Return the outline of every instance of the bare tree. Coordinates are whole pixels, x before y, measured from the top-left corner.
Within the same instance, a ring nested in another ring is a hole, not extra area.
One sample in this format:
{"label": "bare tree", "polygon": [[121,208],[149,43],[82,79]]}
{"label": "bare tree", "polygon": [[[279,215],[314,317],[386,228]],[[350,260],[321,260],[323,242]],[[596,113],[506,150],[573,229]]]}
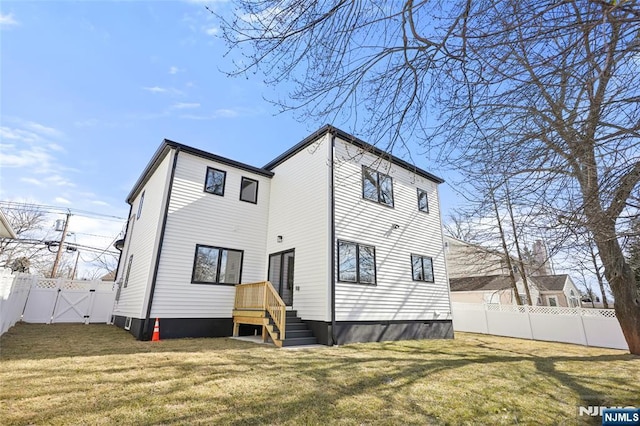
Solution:
{"label": "bare tree", "polygon": [[19,203],[10,203],[3,207],[6,216],[16,234],[17,239],[8,239],[0,238],[0,265],[24,272],[43,272],[49,267],[53,258],[42,242],[42,236],[46,234],[45,225],[46,213],[32,205]]}
{"label": "bare tree", "polygon": [[[510,181],[532,182],[547,213],[566,217],[564,227],[583,226],[590,230],[604,265],[604,274],[616,298],[615,310],[631,352],[640,355],[640,305],[635,279],[621,247],[619,231],[629,208],[637,214],[638,206],[629,200],[639,200],[640,164],[640,73],[638,67],[640,13],[637,0],[614,2],[594,0],[541,1],[523,0],[461,0],[450,2],[423,1],[271,0],[254,1],[236,0],[238,14],[222,21],[223,35],[233,48],[247,46],[234,74],[262,68],[271,84],[290,80],[297,84],[284,108],[297,108],[303,116],[339,120],[370,130],[369,141],[385,141],[387,150],[409,149],[408,140],[422,143],[431,156],[470,171],[498,163],[510,165]],[[489,140],[497,155],[491,159],[483,156]]]}

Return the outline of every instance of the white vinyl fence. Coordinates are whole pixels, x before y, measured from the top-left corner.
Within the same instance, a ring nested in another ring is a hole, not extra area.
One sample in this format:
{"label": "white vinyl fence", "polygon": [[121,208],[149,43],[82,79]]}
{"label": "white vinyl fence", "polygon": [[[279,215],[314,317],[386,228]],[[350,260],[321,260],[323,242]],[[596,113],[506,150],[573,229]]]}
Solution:
{"label": "white vinyl fence", "polygon": [[33,323],[108,323],[111,317],[116,293],[116,287],[113,282],[71,280],[62,278],[52,279],[25,274],[12,274],[6,270],[0,270],[0,336],[18,321]]}
{"label": "white vinyl fence", "polygon": [[454,331],[462,331],[521,338],[527,339],[570,343],[591,346],[628,350],[628,346],[625,340],[617,318],[613,309],[596,309],[532,306],[503,305],[495,304],[480,304],[453,302],[452,307]]}

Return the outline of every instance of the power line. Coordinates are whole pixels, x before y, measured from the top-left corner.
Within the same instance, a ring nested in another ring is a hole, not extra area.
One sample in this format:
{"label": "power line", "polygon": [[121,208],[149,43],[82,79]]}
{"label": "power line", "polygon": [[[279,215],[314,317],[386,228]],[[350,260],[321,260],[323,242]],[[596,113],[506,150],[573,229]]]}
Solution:
{"label": "power line", "polygon": [[46,213],[59,214],[71,211],[75,215],[89,217],[99,217],[106,220],[121,221],[126,221],[127,219],[123,217],[84,210],[73,208],[31,203],[26,203],[10,201],[4,201],[0,200],[0,205],[2,205],[9,209],[18,209],[22,207],[33,208],[38,209]]}

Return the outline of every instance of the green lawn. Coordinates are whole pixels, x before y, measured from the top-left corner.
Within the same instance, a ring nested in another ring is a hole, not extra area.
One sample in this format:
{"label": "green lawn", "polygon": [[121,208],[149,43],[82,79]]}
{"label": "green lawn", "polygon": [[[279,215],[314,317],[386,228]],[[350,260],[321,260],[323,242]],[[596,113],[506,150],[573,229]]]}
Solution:
{"label": "green lawn", "polygon": [[182,339],[140,343],[118,328],[106,325],[47,325],[19,324],[0,338],[0,424],[81,424],[85,425],[114,424],[342,424],[346,425],[399,424],[574,424],[584,421],[576,415],[578,405],[640,405],[640,358],[621,351],[461,333],[453,340],[385,342],[299,350],[286,350],[227,339]]}

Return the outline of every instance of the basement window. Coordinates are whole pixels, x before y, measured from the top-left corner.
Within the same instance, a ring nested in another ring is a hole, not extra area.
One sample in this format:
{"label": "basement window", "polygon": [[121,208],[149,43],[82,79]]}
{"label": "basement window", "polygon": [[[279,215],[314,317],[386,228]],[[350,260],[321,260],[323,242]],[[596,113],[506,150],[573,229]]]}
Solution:
{"label": "basement window", "polygon": [[234,285],[240,283],[243,255],[243,251],[231,249],[201,245],[196,245],[196,249],[192,274],[192,283],[199,284],[211,284]]}

